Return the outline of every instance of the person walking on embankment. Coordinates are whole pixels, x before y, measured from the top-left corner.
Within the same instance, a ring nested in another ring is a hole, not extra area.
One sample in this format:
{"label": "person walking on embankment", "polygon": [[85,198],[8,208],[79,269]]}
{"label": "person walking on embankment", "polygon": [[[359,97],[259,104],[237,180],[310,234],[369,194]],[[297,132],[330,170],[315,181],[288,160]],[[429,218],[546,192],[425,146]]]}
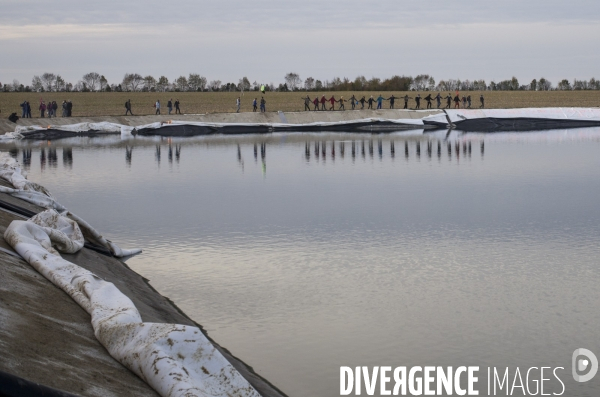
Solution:
{"label": "person walking on embankment", "polygon": [[455,108],[460,108],[460,98],[458,93],[457,92],[455,98],[454,96]]}
{"label": "person walking on embankment", "polygon": [[318,111],[319,109],[319,101],[318,96],[315,96],[314,100],[313,101],[314,107],[313,111]]}
{"label": "person walking on embankment", "polygon": [[363,95],[359,102],[361,103],[361,110],[365,108],[364,107],[366,100],[364,95]]}
{"label": "person walking on embankment", "polygon": [[261,113],[267,112],[266,111],[266,102],[264,98],[265,97],[261,97],[260,105],[260,109]]}
{"label": "person walking on embankment", "polygon": [[472,100],[470,94],[469,96],[468,94],[467,99],[468,108],[471,109]]}
{"label": "person walking on embankment", "polygon": [[420,102],[421,98],[420,94],[416,94],[418,95],[415,97],[416,106],[415,109],[420,109]]}
{"label": "person walking on embankment", "polygon": [[253,112],[256,112],[257,110],[257,98],[254,98],[253,103],[252,101],[253,108]]}
{"label": "person walking on embankment", "polygon": [[481,102],[480,108],[484,108],[484,97],[481,93],[480,100],[480,104]]}
{"label": "person walking on embankment", "polygon": [[374,99],[372,94],[368,100],[367,99],[368,105],[368,107],[366,108],[373,110],[373,104],[375,101],[375,99]]}
{"label": "person walking on embankment", "polygon": [[160,111],[160,100],[157,100],[155,104],[154,103],[155,110],[156,108],[155,112],[155,115],[159,115],[161,114]]}
{"label": "person walking on embankment", "polygon": [[172,99],[171,97],[168,101],[167,106],[169,116],[170,115],[172,111],[173,106]]}
{"label": "person walking on embankment", "polygon": [[352,110],[355,110],[356,100],[356,98],[354,94],[353,94],[351,98],[349,100],[351,103]]}
{"label": "person walking on embankment", "polygon": [[385,100],[381,94],[380,94],[377,99],[377,109],[382,109],[382,104],[383,100]]}
{"label": "person walking on embankment", "polygon": [[431,109],[432,107],[431,101],[434,99],[432,98],[430,92],[424,99],[427,101],[427,109]]}
{"label": "person walking on embankment", "polygon": [[324,111],[326,110],[326,108],[325,104],[327,100],[326,99],[324,94],[323,94],[320,101],[321,103],[321,110]]}
{"label": "person walking on embankment", "polygon": [[241,104],[241,99],[239,96],[236,100],[236,113],[239,113],[240,112]]}
{"label": "person walking on embankment", "polygon": [[128,99],[125,104],[126,111],[125,115],[129,114],[128,113],[133,116],[133,114],[131,108],[131,101],[132,100]]}
{"label": "person walking on embankment", "polygon": [[174,102],[176,113],[177,114],[181,114],[180,107],[180,103],[179,99],[176,98],[175,102]]}
{"label": "person walking on embankment", "polygon": [[303,99],[304,103],[304,110],[306,111],[310,111],[310,107],[311,101],[308,95],[305,97],[300,98]]}
{"label": "person walking on embankment", "polygon": [[407,95],[406,95],[403,97],[404,101],[404,105],[403,109],[408,109],[408,105],[409,99],[412,99],[412,97],[410,97]]}
{"label": "person walking on embankment", "polygon": [[40,113],[40,117],[43,118],[45,117],[46,106],[44,102],[45,101],[41,101],[39,107]]}
{"label": "person walking on embankment", "polygon": [[438,92],[437,96],[435,98],[437,102],[437,108],[439,109],[441,105],[441,100],[442,98],[439,92]]}
{"label": "person walking on embankment", "polygon": [[330,109],[328,110],[333,111],[335,110],[335,104],[337,101],[334,96],[333,94],[332,97],[328,100],[330,103]]}
{"label": "person walking on embankment", "polygon": [[389,98],[385,99],[390,101],[390,107],[388,108],[393,109],[394,109],[394,105],[396,97],[392,94]]}
{"label": "person walking on embankment", "polygon": [[58,105],[56,101],[52,101],[52,105],[53,115],[54,117],[58,117],[57,116]]}
{"label": "person walking on embankment", "polygon": [[444,98],[447,100],[447,104],[446,108],[449,109],[451,108],[451,105],[452,97],[450,93]]}
{"label": "person walking on embankment", "polygon": [[338,110],[343,111],[341,110],[345,110],[345,108],[344,104],[345,100],[344,100],[343,96],[341,96],[339,101],[338,102],[340,103],[339,108]]}

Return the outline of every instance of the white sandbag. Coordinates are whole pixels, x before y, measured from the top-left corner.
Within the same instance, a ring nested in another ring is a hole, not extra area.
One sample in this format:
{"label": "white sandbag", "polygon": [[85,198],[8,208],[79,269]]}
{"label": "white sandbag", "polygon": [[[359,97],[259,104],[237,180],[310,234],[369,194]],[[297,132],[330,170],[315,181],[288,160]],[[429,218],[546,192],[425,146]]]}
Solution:
{"label": "white sandbag", "polygon": [[[27,262],[45,277],[68,294],[91,315],[91,321],[95,336],[112,356],[144,380],[162,396],[175,397],[218,397],[222,396],[261,397],[258,393],[207,339],[197,327],[172,324],[143,323],[140,315],[133,303],[112,284],[103,280],[87,270],[63,259],[51,246],[61,250],[65,248],[70,251],[81,243],[82,238],[72,221],[52,211],[46,211],[27,221],[12,221],[3,237]],[[64,242],[72,237],[71,244]]]}

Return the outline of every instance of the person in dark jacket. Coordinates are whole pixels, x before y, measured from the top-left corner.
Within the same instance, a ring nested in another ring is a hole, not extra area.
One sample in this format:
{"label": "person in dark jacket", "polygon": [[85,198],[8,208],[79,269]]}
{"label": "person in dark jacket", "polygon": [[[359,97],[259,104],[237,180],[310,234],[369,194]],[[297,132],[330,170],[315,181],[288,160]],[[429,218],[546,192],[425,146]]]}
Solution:
{"label": "person in dark jacket", "polygon": [[389,98],[385,99],[390,101],[390,109],[394,109],[394,105],[396,97],[392,94]]}
{"label": "person in dark jacket", "polygon": [[368,102],[368,109],[373,109],[373,104],[375,101],[372,95],[371,95],[367,102]]}
{"label": "person in dark jacket", "polygon": [[254,98],[253,103],[252,101],[253,108],[253,112],[256,112],[257,110],[257,98]]}
{"label": "person in dark jacket", "polygon": [[67,104],[66,100],[63,100],[62,107],[62,117],[67,117],[68,114],[67,109]]}
{"label": "person in dark jacket", "polygon": [[12,113],[8,118],[8,120],[14,123],[18,123],[17,122],[19,118],[16,113]]}
{"label": "person in dark jacket", "polygon": [[20,105],[20,106],[22,109],[22,116],[20,117],[25,118],[26,116],[26,106],[27,102],[25,101],[23,101]]}
{"label": "person in dark jacket", "polygon": [[170,115],[172,111],[173,106],[172,99],[171,97],[168,101],[167,106],[168,110],[168,114]]}
{"label": "person in dark jacket", "polygon": [[175,102],[174,102],[176,114],[181,114],[180,107],[180,101],[176,98]]}
{"label": "person in dark jacket", "polygon": [[454,96],[455,108],[460,108],[460,97],[458,93],[457,93],[455,97]]}
{"label": "person in dark jacket", "polygon": [[67,104],[67,117],[72,117],[72,111],[73,105],[70,99],[69,101],[68,99]]}
{"label": "person in dark jacket", "polygon": [[427,94],[429,95],[424,98],[427,102],[427,109],[431,109],[432,108],[431,101],[434,99],[431,96],[431,94]]}
{"label": "person in dark jacket", "polygon": [[262,98],[261,96],[260,107],[261,112],[266,112],[266,102],[263,96]]}
{"label": "person in dark jacket", "polygon": [[438,109],[441,105],[441,100],[442,98],[439,92],[438,92],[437,96],[435,98],[437,102],[437,107]]}
{"label": "person in dark jacket", "polygon": [[361,110],[365,108],[364,107],[366,100],[365,96],[363,95],[361,99],[359,101],[361,104]]}
{"label": "person in dark jacket", "polygon": [[40,117],[43,118],[45,117],[46,106],[44,102],[45,101],[41,101],[39,107],[40,113]]}
{"label": "person in dark jacket", "polygon": [[53,116],[56,117],[57,117],[57,115],[58,105],[56,101],[52,101]]}
{"label": "person in dark jacket", "polygon": [[26,102],[26,118],[32,118],[31,111],[31,105],[27,100]]}
{"label": "person in dark jacket", "polygon": [[481,102],[480,108],[484,108],[484,97],[481,93],[480,100],[480,104]]}
{"label": "person in dark jacket", "polygon": [[410,97],[407,95],[406,95],[403,97],[404,101],[404,109],[408,109],[408,105],[409,99],[412,99],[412,97]]}
{"label": "person in dark jacket", "polygon": [[416,106],[415,109],[420,109],[420,102],[421,98],[420,94],[416,94],[418,95],[415,97]]}
{"label": "person in dark jacket", "polygon": [[131,108],[131,103],[130,99],[127,100],[125,104],[126,111],[125,115],[129,114],[128,113],[133,116],[133,114]]}
{"label": "person in dark jacket", "polygon": [[447,100],[447,104],[446,108],[448,109],[452,107],[451,106],[452,97],[450,93],[444,98]]}
{"label": "person in dark jacket", "polygon": [[313,111],[318,111],[319,109],[319,101],[318,96],[315,96],[315,99],[313,101],[314,107]]}
{"label": "person in dark jacket", "polygon": [[320,101],[321,103],[321,110],[324,111],[326,110],[326,108],[325,104],[327,101],[325,97],[325,95],[323,95]]}

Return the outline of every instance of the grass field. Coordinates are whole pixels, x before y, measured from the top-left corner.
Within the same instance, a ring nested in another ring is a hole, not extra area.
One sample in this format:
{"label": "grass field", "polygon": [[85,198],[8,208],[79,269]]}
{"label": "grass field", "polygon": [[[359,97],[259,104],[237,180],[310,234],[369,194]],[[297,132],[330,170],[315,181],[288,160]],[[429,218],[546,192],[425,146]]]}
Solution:
{"label": "grass field", "polygon": [[[240,93],[232,92],[221,93],[205,92],[192,93],[188,92],[154,93],[143,92],[130,93],[125,92],[65,93],[8,93],[0,92],[0,109],[3,117],[8,117],[9,113],[16,112],[20,117],[21,111],[19,104],[26,100],[32,104],[32,117],[40,117],[38,109],[40,97],[47,101],[56,101],[59,105],[59,116],[61,112],[60,105],[63,100],[71,100],[73,104],[73,116],[90,116],[121,115],[125,113],[124,103],[130,98],[134,115],[154,114],[153,104],[158,99],[162,102],[162,114],[167,114],[166,104],[169,99],[180,98],[182,113],[195,114],[225,112],[235,112],[235,100]],[[560,107],[600,107],[600,91],[556,91],[540,92],[518,91],[488,91],[484,93],[486,108]],[[302,111],[304,107],[302,97],[307,96],[306,92],[283,93],[275,92],[267,92],[264,96],[266,101],[267,111]],[[260,101],[261,96],[259,92],[245,92],[242,98],[242,112],[252,111],[252,101],[255,96]],[[338,99],[342,94],[346,100],[352,96],[353,92],[307,92],[311,98],[325,94],[327,99],[333,95]],[[389,97],[392,93],[398,97],[408,95],[415,98],[416,92],[382,92],[383,97]],[[478,108],[480,92],[464,92],[473,97],[472,108]],[[377,97],[381,92],[354,92],[357,97],[364,95]],[[403,101],[397,100],[396,108],[403,107]],[[415,102],[411,99],[409,106],[414,108]],[[422,97],[427,96],[427,92],[420,92]],[[389,102],[384,102],[384,109],[389,106]],[[425,108],[425,101],[421,101],[421,107]],[[350,107],[347,103],[346,108]]]}

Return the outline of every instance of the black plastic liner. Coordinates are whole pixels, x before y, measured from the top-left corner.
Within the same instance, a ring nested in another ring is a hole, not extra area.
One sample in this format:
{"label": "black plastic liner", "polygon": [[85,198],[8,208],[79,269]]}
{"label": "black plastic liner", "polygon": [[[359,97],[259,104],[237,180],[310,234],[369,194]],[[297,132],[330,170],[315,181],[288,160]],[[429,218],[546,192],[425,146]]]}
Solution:
{"label": "black plastic liner", "polygon": [[29,381],[14,375],[0,371],[0,397],[77,397],[76,395],[55,389]]}

